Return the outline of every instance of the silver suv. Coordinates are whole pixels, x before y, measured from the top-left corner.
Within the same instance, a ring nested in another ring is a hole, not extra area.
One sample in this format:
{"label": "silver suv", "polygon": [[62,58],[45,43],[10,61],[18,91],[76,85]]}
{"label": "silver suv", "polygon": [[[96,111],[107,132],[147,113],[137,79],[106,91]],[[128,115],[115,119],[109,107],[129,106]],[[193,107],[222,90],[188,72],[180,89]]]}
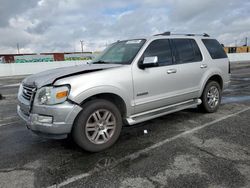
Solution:
{"label": "silver suv", "polygon": [[215,112],[220,104],[222,90],[228,86],[230,80],[229,76],[230,70],[229,61],[225,52],[217,40],[210,38],[207,34],[201,35],[186,34],[176,35],[167,32],[146,38],[118,41],[109,46],[103,53],[89,64],[56,69],[29,76],[23,80],[19,90],[18,99],[19,103],[17,108],[19,116],[27,122],[27,127],[35,133],[54,138],[65,138],[70,134],[80,147],[88,151],[95,152],[103,150],[114,144],[120,135],[122,126],[135,124],[187,108],[198,107],[207,113]]}

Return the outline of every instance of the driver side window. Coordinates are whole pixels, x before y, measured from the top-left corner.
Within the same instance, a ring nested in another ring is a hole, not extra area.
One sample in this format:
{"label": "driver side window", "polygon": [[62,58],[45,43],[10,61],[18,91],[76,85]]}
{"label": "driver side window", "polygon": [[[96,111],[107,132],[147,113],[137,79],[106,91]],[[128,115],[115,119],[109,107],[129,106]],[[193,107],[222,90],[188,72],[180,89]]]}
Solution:
{"label": "driver side window", "polygon": [[157,56],[158,58],[158,62],[159,66],[171,65],[172,63],[172,54],[170,46],[170,43],[168,39],[159,39],[151,42],[147,48],[144,53],[144,58],[146,57],[150,57]]}

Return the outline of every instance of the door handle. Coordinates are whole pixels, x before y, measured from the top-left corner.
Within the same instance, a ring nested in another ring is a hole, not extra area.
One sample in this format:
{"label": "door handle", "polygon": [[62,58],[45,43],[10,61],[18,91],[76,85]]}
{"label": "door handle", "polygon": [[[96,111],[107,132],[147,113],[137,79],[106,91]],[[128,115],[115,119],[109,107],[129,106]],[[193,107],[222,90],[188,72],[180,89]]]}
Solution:
{"label": "door handle", "polygon": [[203,64],[199,67],[201,68],[204,69],[202,68],[207,68],[207,64]]}
{"label": "door handle", "polygon": [[168,71],[167,69],[167,74],[172,74],[177,72],[177,70],[175,69],[169,69]]}

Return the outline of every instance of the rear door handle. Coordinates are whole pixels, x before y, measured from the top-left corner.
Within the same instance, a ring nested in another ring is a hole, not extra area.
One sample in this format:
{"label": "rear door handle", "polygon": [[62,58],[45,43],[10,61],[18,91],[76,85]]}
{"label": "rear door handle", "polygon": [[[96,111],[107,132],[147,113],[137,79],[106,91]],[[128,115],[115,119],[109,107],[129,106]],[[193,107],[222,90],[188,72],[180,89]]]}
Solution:
{"label": "rear door handle", "polygon": [[204,69],[202,68],[207,68],[207,64],[203,64],[199,67],[201,68]]}
{"label": "rear door handle", "polygon": [[169,69],[168,71],[167,69],[167,74],[172,74],[177,72],[177,70],[175,69]]}

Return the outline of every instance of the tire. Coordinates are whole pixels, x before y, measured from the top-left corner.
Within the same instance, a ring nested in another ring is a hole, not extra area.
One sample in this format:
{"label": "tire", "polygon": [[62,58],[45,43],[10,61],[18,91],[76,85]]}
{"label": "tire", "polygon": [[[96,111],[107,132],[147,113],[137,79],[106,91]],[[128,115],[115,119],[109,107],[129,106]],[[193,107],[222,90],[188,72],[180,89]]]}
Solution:
{"label": "tire", "polygon": [[212,113],[217,111],[221,102],[221,92],[222,94],[221,88],[218,82],[214,81],[209,81],[206,85],[204,89],[201,97],[202,103],[199,107],[203,112]]}
{"label": "tire", "polygon": [[106,149],[113,145],[117,140],[120,134],[122,126],[122,119],[121,114],[117,106],[110,102],[106,100],[100,99],[97,99],[90,101],[83,105],[83,109],[80,113],[75,121],[74,126],[72,131],[72,135],[75,142],[83,149],[90,152],[98,152]]}

